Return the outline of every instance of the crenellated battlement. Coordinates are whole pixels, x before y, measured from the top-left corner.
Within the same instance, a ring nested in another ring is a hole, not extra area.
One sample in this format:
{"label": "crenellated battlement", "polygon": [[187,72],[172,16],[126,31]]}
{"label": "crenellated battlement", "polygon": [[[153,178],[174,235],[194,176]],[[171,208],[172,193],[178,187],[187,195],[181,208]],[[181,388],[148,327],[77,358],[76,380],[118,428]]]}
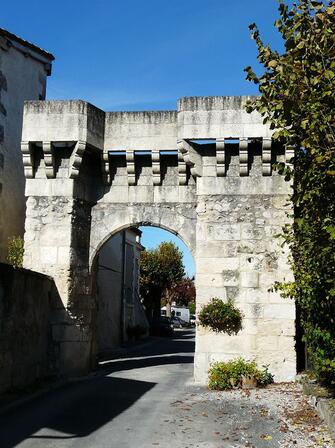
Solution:
{"label": "crenellated battlement", "polygon": [[189,177],[222,177],[258,175],[269,176],[272,172],[272,163],[284,160],[281,148],[272,144],[270,128],[263,124],[261,116],[255,112],[249,115],[245,109],[246,101],[251,97],[191,97],[179,99],[177,111],[109,112],[105,112],[83,101],[33,101],[25,103],[22,148],[26,178],[34,178],[42,159],[47,179],[57,177],[57,156],[64,147],[69,150],[68,178],[76,178],[79,174],[84,152],[98,153],[101,161],[102,177],[106,185],[113,184],[113,174],[117,168],[114,164],[115,160],[114,153],[125,159],[128,185],[137,185],[136,173],[141,167],[141,154],[149,155],[151,162],[151,185],[159,186],[162,181],[162,156],[168,154],[172,156],[169,160],[178,167],[178,185],[187,185]]}

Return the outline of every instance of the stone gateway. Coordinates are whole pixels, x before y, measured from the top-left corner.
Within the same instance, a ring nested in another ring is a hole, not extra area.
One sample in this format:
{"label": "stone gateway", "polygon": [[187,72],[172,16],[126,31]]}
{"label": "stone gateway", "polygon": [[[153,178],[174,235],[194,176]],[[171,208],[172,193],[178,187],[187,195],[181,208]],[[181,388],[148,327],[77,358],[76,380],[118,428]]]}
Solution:
{"label": "stone gateway", "polygon": [[248,97],[191,97],[179,99],[177,111],[133,112],[105,112],[83,101],[30,101],[25,103],[22,144],[22,150],[26,181],[25,267],[53,277],[64,305],[54,312],[52,332],[58,358],[58,367],[61,373],[72,375],[86,372],[95,364],[97,343],[96,260],[100,247],[118,231],[143,224],[157,226],[179,235],[191,250],[196,263],[197,310],[212,298],[232,299],[243,312],[243,329],[237,336],[226,336],[198,327],[196,333],[195,382],[206,383],[209,365],[214,361],[231,359],[240,356],[257,361],[259,365],[269,364],[276,381],[293,381],[296,372],[295,337],[295,304],[291,301],[282,299],[272,288],[273,282],[291,278],[286,256],[276,236],[288,219],[290,185],[271,168],[275,161],[290,161],[291,154],[284,154],[282,148],[272,143],[271,132],[257,113],[247,114],[244,107]]}

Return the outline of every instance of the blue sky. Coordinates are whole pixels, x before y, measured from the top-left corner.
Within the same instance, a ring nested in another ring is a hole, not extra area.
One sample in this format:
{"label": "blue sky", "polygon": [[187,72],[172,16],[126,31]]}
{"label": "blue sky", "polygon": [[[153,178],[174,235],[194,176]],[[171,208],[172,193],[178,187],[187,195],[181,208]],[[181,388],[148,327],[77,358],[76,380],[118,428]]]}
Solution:
{"label": "blue sky", "polygon": [[254,43],[249,36],[248,26],[252,21],[258,24],[266,40],[277,46],[280,39],[272,24],[277,16],[277,0],[141,0],[18,0],[2,3],[0,16],[1,26],[52,52],[56,57],[52,76],[49,80],[48,98],[81,98],[92,102],[99,107],[109,110],[164,109],[175,108],[177,97],[203,95],[235,95],[256,93],[255,87],[246,81],[243,68],[248,65],[255,65],[256,51]]}
{"label": "blue sky", "polygon": [[[84,99],[105,110],[148,110],[175,109],[177,98],[184,96],[213,95],[244,95],[257,93],[256,87],[245,81],[244,67],[251,65],[257,68],[255,43],[249,37],[248,24],[257,22],[264,40],[277,47],[281,44],[280,36],[272,25],[278,15],[276,0],[81,0],[17,0],[1,4],[0,26],[53,53],[56,59],[53,65],[53,72],[48,81],[47,95],[49,99]],[[146,228],[142,238],[145,247],[152,247],[167,239],[177,243],[185,255],[184,261],[189,274],[193,276],[194,268],[192,257],[181,240],[156,228]]]}

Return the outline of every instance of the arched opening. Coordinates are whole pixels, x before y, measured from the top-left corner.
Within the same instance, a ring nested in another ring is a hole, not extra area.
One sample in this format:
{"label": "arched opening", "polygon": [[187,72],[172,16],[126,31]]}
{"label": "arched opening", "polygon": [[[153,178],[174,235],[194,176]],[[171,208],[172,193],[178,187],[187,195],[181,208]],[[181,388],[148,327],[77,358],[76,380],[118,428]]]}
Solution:
{"label": "arched opening", "polygon": [[[187,352],[193,352],[195,329],[194,321],[195,307],[195,269],[193,256],[189,248],[177,233],[145,222],[141,222],[134,225],[125,225],[105,237],[93,255],[92,268],[93,293],[97,308],[96,322],[94,334],[96,353],[99,360],[105,362],[117,353],[128,351],[142,343],[149,344],[154,341],[156,348],[162,340],[166,352],[168,340],[173,353],[173,340],[188,342]],[[185,344],[175,343],[175,353],[180,349],[185,352]]]}

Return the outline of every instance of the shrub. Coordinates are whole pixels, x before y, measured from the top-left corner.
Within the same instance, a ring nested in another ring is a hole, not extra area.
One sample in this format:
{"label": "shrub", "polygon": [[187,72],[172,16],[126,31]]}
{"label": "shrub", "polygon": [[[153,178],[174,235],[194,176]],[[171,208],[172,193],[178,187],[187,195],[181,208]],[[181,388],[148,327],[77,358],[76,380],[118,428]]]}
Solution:
{"label": "shrub", "polygon": [[227,333],[228,335],[237,334],[242,328],[242,314],[240,310],[234,306],[232,301],[225,302],[218,298],[213,298],[210,303],[204,306],[203,307],[199,314],[199,321],[202,326],[211,328],[213,331]]}
{"label": "shrub", "polygon": [[268,370],[268,366],[263,366],[262,370],[258,368],[255,361],[247,361],[241,358],[240,358],[226,362],[217,362],[212,365],[209,371],[209,389],[214,390],[225,390],[235,388],[242,388],[244,380],[249,379],[254,380],[257,385],[262,386],[273,383],[274,377]]}
{"label": "shrub", "polygon": [[8,263],[16,267],[21,267],[23,266],[24,244],[24,240],[20,237],[14,236],[10,238],[8,238],[8,246],[7,259]]}

